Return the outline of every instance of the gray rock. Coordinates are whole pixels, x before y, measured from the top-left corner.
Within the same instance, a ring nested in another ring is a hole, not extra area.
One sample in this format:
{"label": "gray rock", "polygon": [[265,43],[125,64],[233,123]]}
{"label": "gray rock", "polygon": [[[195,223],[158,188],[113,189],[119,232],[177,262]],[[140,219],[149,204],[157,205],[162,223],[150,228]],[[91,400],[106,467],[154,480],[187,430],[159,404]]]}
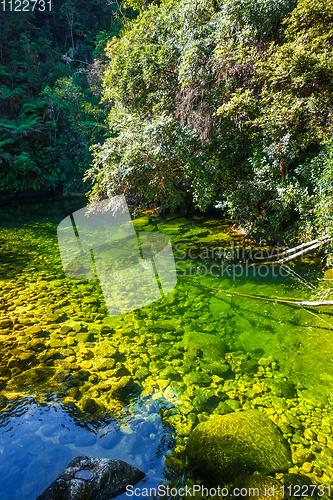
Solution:
{"label": "gray rock", "polygon": [[124,461],[96,457],[91,459],[84,456],[80,456],[71,461],[63,473],[59,475],[55,481],[36,499],[39,500],[109,500],[126,491],[126,486],[135,484],[146,475],[142,472]]}
{"label": "gray rock", "polygon": [[230,414],[213,416],[201,423],[192,431],[187,444],[187,455],[191,466],[204,478],[212,482],[217,481],[232,480],[235,476],[243,474],[251,474],[257,470],[265,475],[288,470],[291,465],[291,452],[288,444],[278,427],[262,413],[256,410],[235,412]]}

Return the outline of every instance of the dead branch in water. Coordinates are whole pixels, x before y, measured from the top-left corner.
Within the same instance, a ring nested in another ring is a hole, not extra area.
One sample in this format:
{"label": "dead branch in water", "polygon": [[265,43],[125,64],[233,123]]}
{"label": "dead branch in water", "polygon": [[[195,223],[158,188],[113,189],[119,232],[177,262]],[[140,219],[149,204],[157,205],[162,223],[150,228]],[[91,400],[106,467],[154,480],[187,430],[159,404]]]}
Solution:
{"label": "dead branch in water", "polygon": [[[330,243],[333,242],[333,239],[330,239],[322,241],[314,240],[308,243],[308,244],[312,243],[317,242],[306,248],[304,248],[304,247],[308,245],[304,244],[303,243],[303,248],[300,252],[296,252],[296,254],[294,254],[288,257],[278,260],[278,263],[282,264],[290,261],[305,254],[322,246]],[[287,254],[287,252],[291,253],[291,252],[296,250],[302,246],[299,246],[286,252]]]}

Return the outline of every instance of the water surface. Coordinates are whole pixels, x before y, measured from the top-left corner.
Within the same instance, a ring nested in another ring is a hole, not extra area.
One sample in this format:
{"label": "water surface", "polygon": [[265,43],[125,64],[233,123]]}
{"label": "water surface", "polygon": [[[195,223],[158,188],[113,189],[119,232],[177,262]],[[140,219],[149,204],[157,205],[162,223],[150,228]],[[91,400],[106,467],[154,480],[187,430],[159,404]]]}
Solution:
{"label": "water surface", "polygon": [[[0,211],[0,316],[1,336],[0,384],[2,401],[0,412],[0,448],[2,500],[34,500],[63,470],[71,459],[78,455],[95,456],[125,460],[148,474],[143,484],[155,487],[162,482],[175,481],[183,475],[182,463],[187,437],[197,423],[220,411],[222,402],[232,410],[258,408],[280,425],[291,444],[301,432],[300,427],[283,427],[284,407],[295,413],[306,407],[314,425],[320,430],[321,420],[331,415],[333,383],[333,367],[331,343],[333,317],[328,309],[310,310],[277,301],[258,300],[247,296],[287,299],[308,299],[321,274],[318,269],[308,263],[292,265],[292,273],[282,273],[272,265],[254,269],[237,253],[231,260],[232,245],[244,246],[244,236],[230,229],[230,221],[198,216],[187,218],[160,218],[147,214],[133,221],[137,231],[161,231],[170,237],[177,257],[178,285],[172,292],[160,300],[135,311],[109,318],[98,280],[74,280],[64,275],[57,246],[56,227],[62,219],[85,204],[82,200],[71,202],[49,202],[2,207]],[[223,263],[217,251],[206,253],[207,247],[227,249]]]}

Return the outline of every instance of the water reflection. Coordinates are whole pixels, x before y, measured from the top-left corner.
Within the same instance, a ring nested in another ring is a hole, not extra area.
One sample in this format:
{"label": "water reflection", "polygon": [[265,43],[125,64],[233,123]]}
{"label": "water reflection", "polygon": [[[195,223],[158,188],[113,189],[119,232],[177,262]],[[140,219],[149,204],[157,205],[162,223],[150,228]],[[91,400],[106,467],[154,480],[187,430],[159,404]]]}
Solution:
{"label": "water reflection", "polygon": [[147,473],[143,483],[147,487],[156,487],[161,481],[165,454],[173,445],[171,429],[164,429],[158,412],[164,404],[162,400],[156,401],[149,399],[135,403],[128,408],[128,416],[122,419],[121,424],[114,420],[90,423],[81,420],[58,402],[38,403],[32,398],[26,398],[17,402],[3,402],[0,411],[0,455],[1,471],[0,482],[1,500],[34,500],[66,467],[75,456],[100,457],[123,460]]}

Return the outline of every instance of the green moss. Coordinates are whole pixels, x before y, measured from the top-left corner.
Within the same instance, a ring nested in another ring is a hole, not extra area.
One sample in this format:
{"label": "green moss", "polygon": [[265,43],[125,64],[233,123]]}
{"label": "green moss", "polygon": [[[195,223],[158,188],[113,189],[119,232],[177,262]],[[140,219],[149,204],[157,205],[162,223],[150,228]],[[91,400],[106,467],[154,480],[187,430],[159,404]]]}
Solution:
{"label": "green moss", "polygon": [[283,438],[278,428],[266,417],[258,411],[252,409],[251,411],[239,412],[221,416],[213,416],[197,426],[191,434],[187,447],[187,455],[193,468],[197,470],[199,474],[210,482],[227,481],[241,474],[249,474],[257,471],[267,474],[288,470],[291,465],[291,453],[288,444]]}

